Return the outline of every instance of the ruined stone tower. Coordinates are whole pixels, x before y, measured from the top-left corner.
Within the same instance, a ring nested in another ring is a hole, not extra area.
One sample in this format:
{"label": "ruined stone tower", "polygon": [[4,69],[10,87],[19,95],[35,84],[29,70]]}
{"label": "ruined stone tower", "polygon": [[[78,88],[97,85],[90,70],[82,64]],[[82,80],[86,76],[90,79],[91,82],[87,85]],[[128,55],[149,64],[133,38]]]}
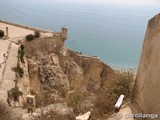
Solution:
{"label": "ruined stone tower", "polygon": [[67,38],[67,32],[68,30],[66,26],[65,26],[61,28],[63,29],[62,30],[61,35],[63,40],[65,41]]}

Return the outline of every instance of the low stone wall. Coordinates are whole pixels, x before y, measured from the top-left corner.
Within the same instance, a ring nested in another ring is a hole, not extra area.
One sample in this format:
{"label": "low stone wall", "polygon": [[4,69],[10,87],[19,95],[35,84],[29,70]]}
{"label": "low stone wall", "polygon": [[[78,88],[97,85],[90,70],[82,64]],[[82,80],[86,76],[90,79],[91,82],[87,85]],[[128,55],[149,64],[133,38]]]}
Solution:
{"label": "low stone wall", "polygon": [[55,32],[43,29],[32,27],[19,24],[6,21],[2,20],[0,20],[0,22],[11,25],[18,27],[19,27],[30,30],[44,32],[42,33],[47,33],[50,32],[48,33],[53,33]]}
{"label": "low stone wall", "polygon": [[78,56],[78,58],[81,57],[79,58],[88,59],[94,59],[99,60],[101,59],[97,56],[89,55],[82,54],[78,52],[74,51],[70,49],[67,49],[69,54],[72,56]]}

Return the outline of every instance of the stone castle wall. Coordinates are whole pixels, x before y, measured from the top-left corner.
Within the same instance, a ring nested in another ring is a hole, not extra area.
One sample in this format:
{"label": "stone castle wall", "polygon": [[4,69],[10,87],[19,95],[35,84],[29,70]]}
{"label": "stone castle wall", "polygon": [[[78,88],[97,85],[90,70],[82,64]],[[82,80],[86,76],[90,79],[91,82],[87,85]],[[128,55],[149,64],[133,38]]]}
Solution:
{"label": "stone castle wall", "polygon": [[143,46],[142,53],[138,70],[136,78],[136,84],[135,99],[140,109],[143,113],[153,114],[160,113],[160,71],[160,14],[157,15],[149,21],[147,29],[144,40]]}

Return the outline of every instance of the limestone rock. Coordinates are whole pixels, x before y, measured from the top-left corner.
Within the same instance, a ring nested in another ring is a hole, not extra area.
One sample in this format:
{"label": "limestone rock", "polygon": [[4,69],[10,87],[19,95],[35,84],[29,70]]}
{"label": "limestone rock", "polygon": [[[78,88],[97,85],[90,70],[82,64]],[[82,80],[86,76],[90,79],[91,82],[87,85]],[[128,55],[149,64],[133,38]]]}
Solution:
{"label": "limestone rock", "polygon": [[88,112],[82,115],[76,117],[76,120],[88,120],[91,114],[91,112],[89,110]]}
{"label": "limestone rock", "polygon": [[[111,74],[115,71],[114,70],[100,61],[98,57],[79,54],[74,51],[68,49],[64,47],[64,42],[60,37],[56,36],[52,38],[42,38],[28,42],[25,45],[25,54],[27,58],[30,83],[31,87],[33,87],[34,91],[38,91],[38,93],[46,93],[54,90],[57,92],[53,94],[52,95],[62,99],[68,96],[68,91],[70,91],[74,89],[79,89],[84,92],[88,92],[95,93],[101,88],[102,84],[103,81],[107,81],[109,75],[107,74]],[[89,104],[87,105],[87,109],[93,107],[92,100],[89,100],[83,103]],[[84,106],[86,105],[81,105]]]}

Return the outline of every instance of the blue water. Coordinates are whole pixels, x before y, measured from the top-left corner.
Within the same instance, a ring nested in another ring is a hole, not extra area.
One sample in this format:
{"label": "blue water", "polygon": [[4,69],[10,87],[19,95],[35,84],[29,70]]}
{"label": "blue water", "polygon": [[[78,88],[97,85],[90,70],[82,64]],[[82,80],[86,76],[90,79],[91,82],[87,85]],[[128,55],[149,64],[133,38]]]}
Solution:
{"label": "blue water", "polygon": [[52,0],[0,0],[0,19],[36,27],[38,27],[55,31],[60,31],[62,26],[66,25],[69,30],[69,36],[66,42],[66,46],[74,50],[80,51],[85,54],[94,55],[99,56],[101,60],[108,64],[112,67],[116,69],[120,69],[137,68],[139,63],[143,41],[147,25],[148,20],[160,11],[160,7],[158,6],[133,5],[119,4],[115,4],[91,2],[83,2],[81,3]]}

